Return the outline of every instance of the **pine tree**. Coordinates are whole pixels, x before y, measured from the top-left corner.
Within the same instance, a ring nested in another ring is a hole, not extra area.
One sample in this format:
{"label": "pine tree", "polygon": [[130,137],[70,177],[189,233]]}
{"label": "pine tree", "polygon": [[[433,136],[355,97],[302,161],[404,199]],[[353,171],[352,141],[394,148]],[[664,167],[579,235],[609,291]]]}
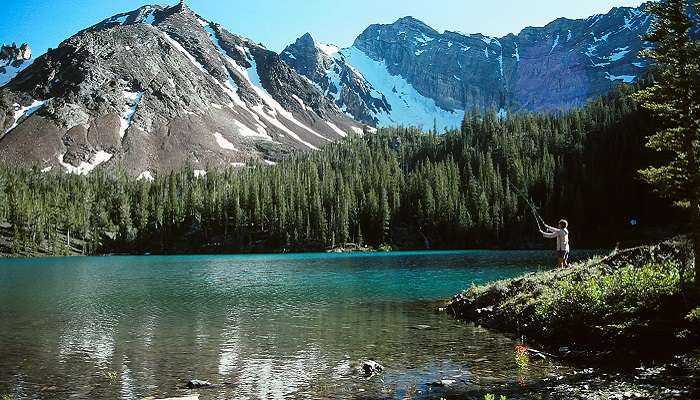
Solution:
{"label": "pine tree", "polygon": [[700,164],[700,92],[700,43],[691,39],[690,33],[693,23],[688,14],[690,8],[698,5],[697,1],[681,0],[669,0],[648,4],[648,11],[656,17],[652,32],[647,35],[646,40],[656,45],[644,54],[655,63],[654,75],[655,81],[647,88],[638,92],[636,96],[640,101],[642,106],[662,118],[664,122],[663,129],[653,134],[649,139],[648,146],[655,150],[672,154],[672,160],[665,165],[649,167],[641,171],[642,176],[650,183],[656,186],[663,195],[672,199],[679,205],[689,210],[691,227],[693,231],[695,263],[695,281],[700,287]]}

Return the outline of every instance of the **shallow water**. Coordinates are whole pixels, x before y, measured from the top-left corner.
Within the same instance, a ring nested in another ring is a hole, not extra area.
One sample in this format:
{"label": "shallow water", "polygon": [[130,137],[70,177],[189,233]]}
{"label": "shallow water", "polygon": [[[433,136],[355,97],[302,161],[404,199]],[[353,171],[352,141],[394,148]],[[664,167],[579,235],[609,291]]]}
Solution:
{"label": "shallow water", "polygon": [[[465,393],[501,387],[522,386],[575,373],[572,368],[546,361],[530,363],[526,368],[516,362],[513,338],[454,320],[435,310],[442,302],[469,285],[506,278],[542,268],[552,262],[552,252],[471,251],[374,254],[331,254],[37,259],[0,261],[0,394],[9,393],[16,398],[134,398],[180,396],[195,392],[183,388],[188,379],[204,379],[218,386],[197,391],[203,399],[246,398],[411,398],[440,397],[447,389],[427,384],[444,379],[455,381],[449,390]],[[387,368],[383,375],[367,379],[357,372],[358,362],[374,358]]]}

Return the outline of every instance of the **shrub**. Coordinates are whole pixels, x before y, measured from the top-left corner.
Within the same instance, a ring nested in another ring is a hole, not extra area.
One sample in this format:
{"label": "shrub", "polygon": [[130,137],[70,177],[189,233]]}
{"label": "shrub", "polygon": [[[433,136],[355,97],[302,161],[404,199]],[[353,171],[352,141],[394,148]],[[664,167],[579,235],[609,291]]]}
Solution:
{"label": "shrub", "polygon": [[697,307],[693,309],[687,314],[686,318],[693,333],[698,334],[700,334],[700,307]]}
{"label": "shrub", "polygon": [[565,332],[583,334],[590,329],[603,329],[612,332],[621,333],[637,329],[645,316],[659,312],[670,299],[680,294],[682,288],[680,272],[677,263],[670,261],[655,261],[638,268],[627,266],[606,275],[577,280],[572,276],[566,277],[547,289],[534,301],[534,322],[550,334]]}
{"label": "shrub", "polygon": [[384,243],[385,244],[380,245],[378,249],[379,252],[392,252],[393,250],[393,249],[392,245]]}

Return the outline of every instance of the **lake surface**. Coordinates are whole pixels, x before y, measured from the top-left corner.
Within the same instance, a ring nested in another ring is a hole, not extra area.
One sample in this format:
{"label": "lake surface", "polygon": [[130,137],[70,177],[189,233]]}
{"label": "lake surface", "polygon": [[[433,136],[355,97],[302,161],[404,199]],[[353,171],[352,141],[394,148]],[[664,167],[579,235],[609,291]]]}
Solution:
{"label": "lake surface", "polygon": [[[457,321],[435,310],[447,299],[470,285],[511,277],[552,265],[552,252],[469,251],[374,254],[330,254],[84,258],[9,260],[0,261],[0,394],[12,394],[15,399],[33,398],[128,399],[177,396],[199,393],[201,399],[364,398],[438,398],[456,387],[465,392],[526,384],[572,373],[571,368],[547,362],[531,363],[525,371],[516,361],[513,338]],[[356,371],[361,360],[375,359],[387,368],[383,375],[367,379]],[[218,387],[193,391],[183,388],[188,379],[204,379]],[[427,385],[440,379],[454,380],[451,390]]]}

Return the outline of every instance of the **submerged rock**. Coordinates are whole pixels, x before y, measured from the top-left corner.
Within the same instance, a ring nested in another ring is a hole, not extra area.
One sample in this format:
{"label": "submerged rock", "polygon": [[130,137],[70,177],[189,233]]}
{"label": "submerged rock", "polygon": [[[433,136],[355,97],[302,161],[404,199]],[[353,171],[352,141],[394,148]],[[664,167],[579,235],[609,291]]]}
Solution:
{"label": "submerged rock", "polygon": [[373,360],[367,360],[361,363],[361,368],[364,375],[368,377],[376,375],[382,373],[384,369],[382,365],[377,362]]}
{"label": "submerged rock", "polygon": [[446,387],[454,385],[457,381],[456,380],[448,379],[441,379],[441,380],[433,382],[427,384],[427,386],[434,387]]}
{"label": "submerged rock", "polygon": [[202,388],[211,387],[215,386],[213,384],[207,381],[194,379],[189,381],[188,381],[186,385],[188,389]]}

